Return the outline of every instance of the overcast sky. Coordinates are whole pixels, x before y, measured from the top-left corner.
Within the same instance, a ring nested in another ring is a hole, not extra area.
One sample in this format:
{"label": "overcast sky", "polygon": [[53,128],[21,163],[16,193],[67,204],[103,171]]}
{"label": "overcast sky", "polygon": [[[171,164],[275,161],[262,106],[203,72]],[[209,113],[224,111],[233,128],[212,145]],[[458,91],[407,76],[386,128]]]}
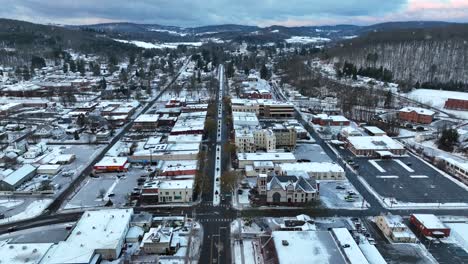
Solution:
{"label": "overcast sky", "polygon": [[460,22],[468,22],[468,0],[0,0],[0,17],[24,20],[39,23],[72,24],[88,24],[110,22],[128,22],[183,26],[189,27],[194,26],[229,23],[261,26],[278,25],[292,26],[311,25],[356,24],[362,25],[390,21],[425,20],[438,20]]}

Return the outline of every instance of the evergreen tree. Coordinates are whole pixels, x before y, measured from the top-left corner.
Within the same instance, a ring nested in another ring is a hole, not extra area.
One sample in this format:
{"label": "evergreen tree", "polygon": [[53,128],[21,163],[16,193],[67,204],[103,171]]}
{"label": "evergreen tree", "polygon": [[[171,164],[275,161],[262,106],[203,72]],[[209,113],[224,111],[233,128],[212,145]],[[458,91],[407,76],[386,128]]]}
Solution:
{"label": "evergreen tree", "polygon": [[67,63],[65,61],[63,64],[62,71],[63,69],[63,73],[67,73],[69,69],[69,67]]}
{"label": "evergreen tree", "polygon": [[260,72],[260,78],[263,79],[268,79],[268,77],[269,73],[267,68],[265,64],[263,64],[261,69]]}
{"label": "evergreen tree", "polygon": [[74,60],[70,60],[69,64],[69,68],[71,72],[75,73],[77,70],[76,64]]}
{"label": "evergreen tree", "polygon": [[440,149],[447,151],[453,151],[454,146],[458,141],[459,135],[457,130],[452,128],[447,128],[449,129],[443,129],[442,134],[437,143],[438,143],[439,150]]}

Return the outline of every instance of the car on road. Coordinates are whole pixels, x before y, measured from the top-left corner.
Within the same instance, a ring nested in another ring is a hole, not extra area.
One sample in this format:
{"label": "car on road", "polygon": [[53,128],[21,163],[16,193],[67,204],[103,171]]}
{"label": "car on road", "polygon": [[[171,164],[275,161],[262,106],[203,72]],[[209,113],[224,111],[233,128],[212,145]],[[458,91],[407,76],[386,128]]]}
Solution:
{"label": "car on road", "polygon": [[110,193],[109,192],[108,197],[112,197],[116,195],[114,193]]}
{"label": "car on road", "polygon": [[412,163],[411,162],[407,162],[406,165],[408,166],[412,166]]}

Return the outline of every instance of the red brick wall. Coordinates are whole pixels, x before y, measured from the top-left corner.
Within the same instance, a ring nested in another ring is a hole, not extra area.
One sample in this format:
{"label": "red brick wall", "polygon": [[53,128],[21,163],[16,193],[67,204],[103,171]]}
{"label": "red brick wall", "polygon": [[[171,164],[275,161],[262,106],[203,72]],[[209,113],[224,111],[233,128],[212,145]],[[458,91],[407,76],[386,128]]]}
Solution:
{"label": "red brick wall", "polygon": [[448,109],[463,110],[468,110],[468,100],[454,99],[449,98],[445,103],[445,105],[444,107]]}

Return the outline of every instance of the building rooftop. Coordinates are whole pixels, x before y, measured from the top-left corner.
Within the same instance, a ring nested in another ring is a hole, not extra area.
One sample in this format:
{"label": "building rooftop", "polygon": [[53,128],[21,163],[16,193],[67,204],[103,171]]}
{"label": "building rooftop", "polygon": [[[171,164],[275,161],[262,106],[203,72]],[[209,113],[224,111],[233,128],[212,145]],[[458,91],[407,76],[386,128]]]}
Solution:
{"label": "building rooftop", "polygon": [[404,149],[403,145],[402,145],[398,142],[387,136],[356,136],[352,137],[348,137],[348,141],[357,149],[371,149],[378,150],[399,149]]}
{"label": "building rooftop", "polygon": [[141,123],[146,123],[157,122],[159,118],[159,115],[155,114],[140,114],[134,121],[134,122]]}
{"label": "building rooftop", "polygon": [[99,162],[95,164],[95,167],[116,166],[124,166],[127,161],[128,161],[127,157],[116,157],[104,156]]}
{"label": "building rooftop", "polygon": [[29,164],[26,164],[21,167],[5,177],[3,180],[5,182],[12,186],[16,185],[17,183],[21,181],[28,175],[34,172],[36,169],[35,167]]}
{"label": "building rooftop", "polygon": [[398,111],[403,112],[415,112],[419,114],[427,115],[431,115],[431,116],[435,114],[435,112],[431,110],[426,109],[417,107],[405,107],[401,109]]}
{"label": "building rooftop", "polygon": [[327,162],[303,162],[299,163],[283,163],[279,164],[279,165],[283,171],[295,171],[316,172],[344,172],[344,169],[339,165],[335,163]]}
{"label": "building rooftop", "polygon": [[342,248],[346,256],[346,257],[350,264],[367,264],[369,263],[356,243],[354,239],[346,228],[333,228],[332,231],[337,241],[337,242]]}
{"label": "building rooftop", "polygon": [[328,231],[275,231],[271,233],[278,258],[278,262],[282,264],[308,264],[312,263],[331,264],[342,264],[346,263],[339,249]]}
{"label": "building rooftop", "polygon": [[45,255],[49,250],[54,243],[19,243],[9,244],[7,239],[0,242],[0,254],[1,258],[0,260],[0,264],[39,264]]}
{"label": "building rooftop", "polygon": [[77,223],[67,239],[50,250],[44,258],[48,264],[57,264],[88,263],[92,260],[97,249],[103,249],[116,250],[123,245],[123,241],[128,230],[130,221],[133,214],[133,209],[105,209],[107,210],[90,211],[86,211]]}
{"label": "building rooftop", "polygon": [[265,161],[286,160],[296,160],[294,154],[290,152],[259,152],[255,153],[238,153],[237,156],[239,161],[243,161],[247,160],[254,161]]}
{"label": "building rooftop", "polygon": [[413,214],[414,217],[422,224],[428,229],[446,229],[447,227],[440,221],[438,217],[432,214]]}

